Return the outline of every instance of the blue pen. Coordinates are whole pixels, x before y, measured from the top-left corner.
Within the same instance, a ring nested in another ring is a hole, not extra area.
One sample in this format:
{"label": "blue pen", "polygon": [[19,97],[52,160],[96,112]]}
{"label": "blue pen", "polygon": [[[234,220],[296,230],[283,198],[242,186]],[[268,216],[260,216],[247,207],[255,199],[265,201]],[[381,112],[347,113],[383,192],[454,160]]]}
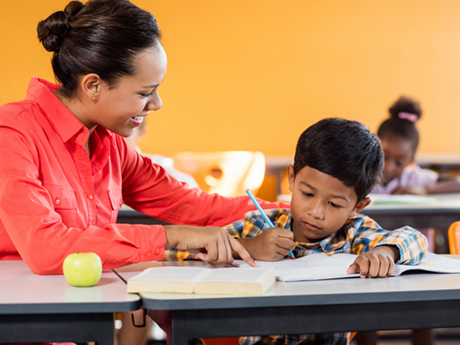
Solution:
{"label": "blue pen", "polygon": [[[274,227],[274,225],[270,219],[268,217],[255,198],[248,188],[246,191],[251,200],[257,208],[266,222],[268,223],[270,227]],[[292,251],[291,252],[290,250],[289,255],[294,258],[294,255]]]}

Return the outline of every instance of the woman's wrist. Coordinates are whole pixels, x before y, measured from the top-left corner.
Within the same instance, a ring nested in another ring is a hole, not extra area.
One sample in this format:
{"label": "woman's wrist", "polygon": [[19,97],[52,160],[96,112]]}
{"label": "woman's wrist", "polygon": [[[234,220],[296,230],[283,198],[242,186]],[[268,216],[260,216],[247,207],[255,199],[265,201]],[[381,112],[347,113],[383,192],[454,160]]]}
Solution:
{"label": "woman's wrist", "polygon": [[166,238],[166,243],[164,248],[167,249],[173,248],[177,247],[179,235],[179,230],[178,226],[171,225],[168,225],[164,226]]}

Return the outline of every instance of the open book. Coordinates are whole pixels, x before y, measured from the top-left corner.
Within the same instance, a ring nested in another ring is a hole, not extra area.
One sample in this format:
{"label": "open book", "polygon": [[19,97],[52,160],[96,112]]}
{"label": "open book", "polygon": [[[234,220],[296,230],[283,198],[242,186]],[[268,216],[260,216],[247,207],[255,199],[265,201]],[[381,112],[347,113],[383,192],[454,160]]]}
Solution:
{"label": "open book", "polygon": [[262,295],[274,284],[275,280],[274,267],[260,268],[205,268],[191,267],[163,266],[161,267],[152,267],[145,270],[141,273],[129,279],[127,283],[127,291],[130,293],[185,293],[208,294],[258,295]]}
{"label": "open book", "polygon": [[[281,261],[275,262],[256,261],[260,267],[266,268],[271,267],[275,268],[276,279],[284,282],[307,281],[331,279],[359,277],[359,274],[348,274],[346,271],[358,256],[354,254],[339,253],[330,256],[325,254],[312,254],[296,259],[286,259]],[[395,265],[395,270],[393,276],[399,276],[404,272],[418,270],[437,273],[460,273],[460,260],[453,259],[427,252],[423,261],[417,265]],[[242,268],[248,264],[238,260],[238,262]]]}

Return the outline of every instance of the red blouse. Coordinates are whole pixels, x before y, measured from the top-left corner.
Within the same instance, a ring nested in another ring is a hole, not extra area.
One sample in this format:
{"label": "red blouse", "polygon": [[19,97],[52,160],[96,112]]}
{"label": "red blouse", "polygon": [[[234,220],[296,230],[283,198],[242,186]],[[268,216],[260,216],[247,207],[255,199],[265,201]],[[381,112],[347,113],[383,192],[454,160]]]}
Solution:
{"label": "red blouse", "polygon": [[[118,211],[123,203],[145,214],[172,224],[183,224],[203,226],[222,226],[243,218],[246,212],[255,209],[248,197],[229,198],[205,193],[198,189],[191,189],[185,184],[174,179],[164,169],[141,156],[119,136],[101,127],[96,128],[88,144],[94,149],[91,159],[84,147],[90,132],[59,100],[53,93],[59,86],[40,79],[31,79],[25,100],[0,107],[0,259],[5,260],[23,259],[36,274],[62,274],[62,261],[68,254],[76,252],[96,252],[101,258],[104,268],[113,268],[137,262],[163,259],[166,238],[164,228],[160,225],[116,224]],[[279,207],[283,204],[260,202],[263,208]]]}

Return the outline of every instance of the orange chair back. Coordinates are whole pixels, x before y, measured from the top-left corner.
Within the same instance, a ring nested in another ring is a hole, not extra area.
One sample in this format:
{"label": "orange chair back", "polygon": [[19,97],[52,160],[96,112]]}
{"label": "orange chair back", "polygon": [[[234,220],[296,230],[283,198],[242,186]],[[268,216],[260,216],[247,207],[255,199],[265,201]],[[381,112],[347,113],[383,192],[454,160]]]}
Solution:
{"label": "orange chair back", "polygon": [[455,221],[457,222],[452,223],[448,230],[448,237],[450,253],[456,255],[460,254],[460,221]]}

